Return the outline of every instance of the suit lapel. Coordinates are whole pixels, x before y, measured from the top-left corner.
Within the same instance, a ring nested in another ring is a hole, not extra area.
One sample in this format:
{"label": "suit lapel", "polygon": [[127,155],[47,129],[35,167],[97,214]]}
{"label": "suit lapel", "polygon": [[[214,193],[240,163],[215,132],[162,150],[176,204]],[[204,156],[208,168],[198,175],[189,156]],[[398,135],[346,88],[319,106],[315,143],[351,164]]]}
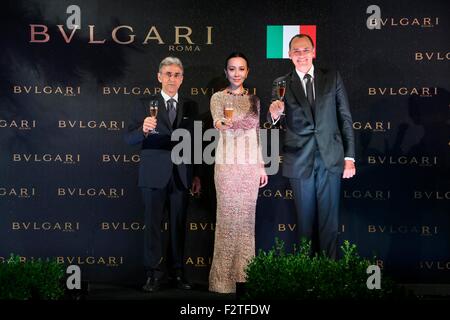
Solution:
{"label": "suit lapel", "polygon": [[302,84],[300,79],[296,71],[294,70],[291,77],[290,89],[293,93],[305,113],[308,120],[313,123],[314,121],[310,104],[309,103],[304,92]]}
{"label": "suit lapel", "polygon": [[319,108],[321,104],[320,104],[323,97],[323,94],[325,78],[321,70],[315,67],[314,72],[314,79],[315,99],[315,112],[317,113]]}
{"label": "suit lapel", "polygon": [[184,103],[183,99],[179,96],[177,105],[176,109],[177,113],[175,121],[176,123],[175,128],[178,128],[182,120]]}
{"label": "suit lapel", "polygon": [[170,123],[166,106],[164,99],[161,94],[162,93],[158,93],[158,94],[156,97],[158,101],[159,106],[158,109],[158,121],[160,121],[165,126],[171,130],[172,130]]}

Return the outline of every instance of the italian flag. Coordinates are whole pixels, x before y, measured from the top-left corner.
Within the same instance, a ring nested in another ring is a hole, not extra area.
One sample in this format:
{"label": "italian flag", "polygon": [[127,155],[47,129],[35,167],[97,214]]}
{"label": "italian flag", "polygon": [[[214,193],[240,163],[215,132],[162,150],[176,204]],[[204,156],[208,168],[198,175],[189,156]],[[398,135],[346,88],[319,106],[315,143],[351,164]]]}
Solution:
{"label": "italian flag", "polygon": [[316,25],[268,25],[267,28],[267,55],[266,53],[268,59],[285,58],[289,58],[288,54],[289,48],[289,42],[293,36],[301,33],[309,35],[312,39],[316,48]]}

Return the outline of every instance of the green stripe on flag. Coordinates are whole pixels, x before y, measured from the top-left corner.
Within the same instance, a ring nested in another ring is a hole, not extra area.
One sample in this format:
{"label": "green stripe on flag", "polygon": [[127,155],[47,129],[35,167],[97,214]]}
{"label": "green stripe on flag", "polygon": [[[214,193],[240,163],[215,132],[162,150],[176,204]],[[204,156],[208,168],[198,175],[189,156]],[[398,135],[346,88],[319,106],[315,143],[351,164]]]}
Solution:
{"label": "green stripe on flag", "polygon": [[267,58],[283,58],[283,26],[267,26]]}

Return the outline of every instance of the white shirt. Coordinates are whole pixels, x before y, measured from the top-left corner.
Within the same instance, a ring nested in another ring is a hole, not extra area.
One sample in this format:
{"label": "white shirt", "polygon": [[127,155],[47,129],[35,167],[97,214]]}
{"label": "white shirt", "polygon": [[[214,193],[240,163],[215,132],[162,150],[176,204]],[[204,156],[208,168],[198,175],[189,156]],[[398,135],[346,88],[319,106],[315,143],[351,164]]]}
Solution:
{"label": "white shirt", "polygon": [[315,94],[314,77],[314,66],[313,64],[307,73],[304,73],[296,69],[297,70],[295,70],[301,81],[305,94],[307,97],[306,86],[307,79],[306,79],[303,77],[307,74],[311,75],[311,78],[313,90],[314,99],[315,98]]}
{"label": "white shirt", "polygon": [[161,89],[161,94],[165,102],[166,108],[167,110],[167,104],[168,100],[172,99],[176,100],[175,101],[174,105],[175,111],[178,103],[178,93],[177,93],[172,97],[171,97],[162,90]]}

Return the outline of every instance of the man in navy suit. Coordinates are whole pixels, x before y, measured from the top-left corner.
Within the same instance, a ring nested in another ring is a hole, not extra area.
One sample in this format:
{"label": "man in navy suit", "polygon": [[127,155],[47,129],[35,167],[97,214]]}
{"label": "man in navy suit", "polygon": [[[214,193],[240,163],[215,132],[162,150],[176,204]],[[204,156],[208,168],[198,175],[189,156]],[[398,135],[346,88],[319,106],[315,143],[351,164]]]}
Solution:
{"label": "man in navy suit", "polygon": [[[286,128],[283,147],[284,155],[282,169],[283,175],[289,179],[294,195],[297,214],[298,237],[310,240],[318,238],[319,251],[324,251],[330,258],[336,258],[340,191],[341,178],[352,178],[356,172],[354,160],[355,155],[354,138],[351,115],[347,96],[342,79],[337,71],[319,68],[313,65],[314,43],[307,34],[298,34],[291,39],[289,46],[289,56],[295,67],[292,72],[275,80],[273,86],[272,102],[269,109],[268,117],[274,124],[281,120]],[[283,102],[276,97],[278,83],[283,80],[287,83]],[[318,234],[314,234],[316,225]]]}
{"label": "man in navy suit", "polygon": [[[161,84],[161,92],[149,99],[141,99],[141,103],[137,104],[126,137],[128,144],[141,144],[142,148],[140,156],[139,175],[138,185],[141,189],[145,206],[144,259],[147,275],[147,280],[142,290],[149,292],[154,292],[160,289],[164,273],[161,266],[163,259],[163,242],[161,227],[164,212],[167,210],[169,214],[170,236],[170,259],[172,263],[171,268],[174,272],[177,288],[190,290],[192,286],[183,279],[183,254],[185,227],[185,216],[187,204],[188,188],[194,193],[200,192],[200,179],[193,176],[192,165],[183,163],[176,165],[171,161],[171,151],[174,145],[171,139],[172,132],[178,128],[188,129],[192,134],[194,121],[198,114],[198,107],[196,103],[177,95],[183,80],[183,66],[180,60],[174,57],[167,57],[159,64],[158,80]],[[158,104],[158,110],[157,117],[150,117],[149,108],[151,100],[156,100]]]}

